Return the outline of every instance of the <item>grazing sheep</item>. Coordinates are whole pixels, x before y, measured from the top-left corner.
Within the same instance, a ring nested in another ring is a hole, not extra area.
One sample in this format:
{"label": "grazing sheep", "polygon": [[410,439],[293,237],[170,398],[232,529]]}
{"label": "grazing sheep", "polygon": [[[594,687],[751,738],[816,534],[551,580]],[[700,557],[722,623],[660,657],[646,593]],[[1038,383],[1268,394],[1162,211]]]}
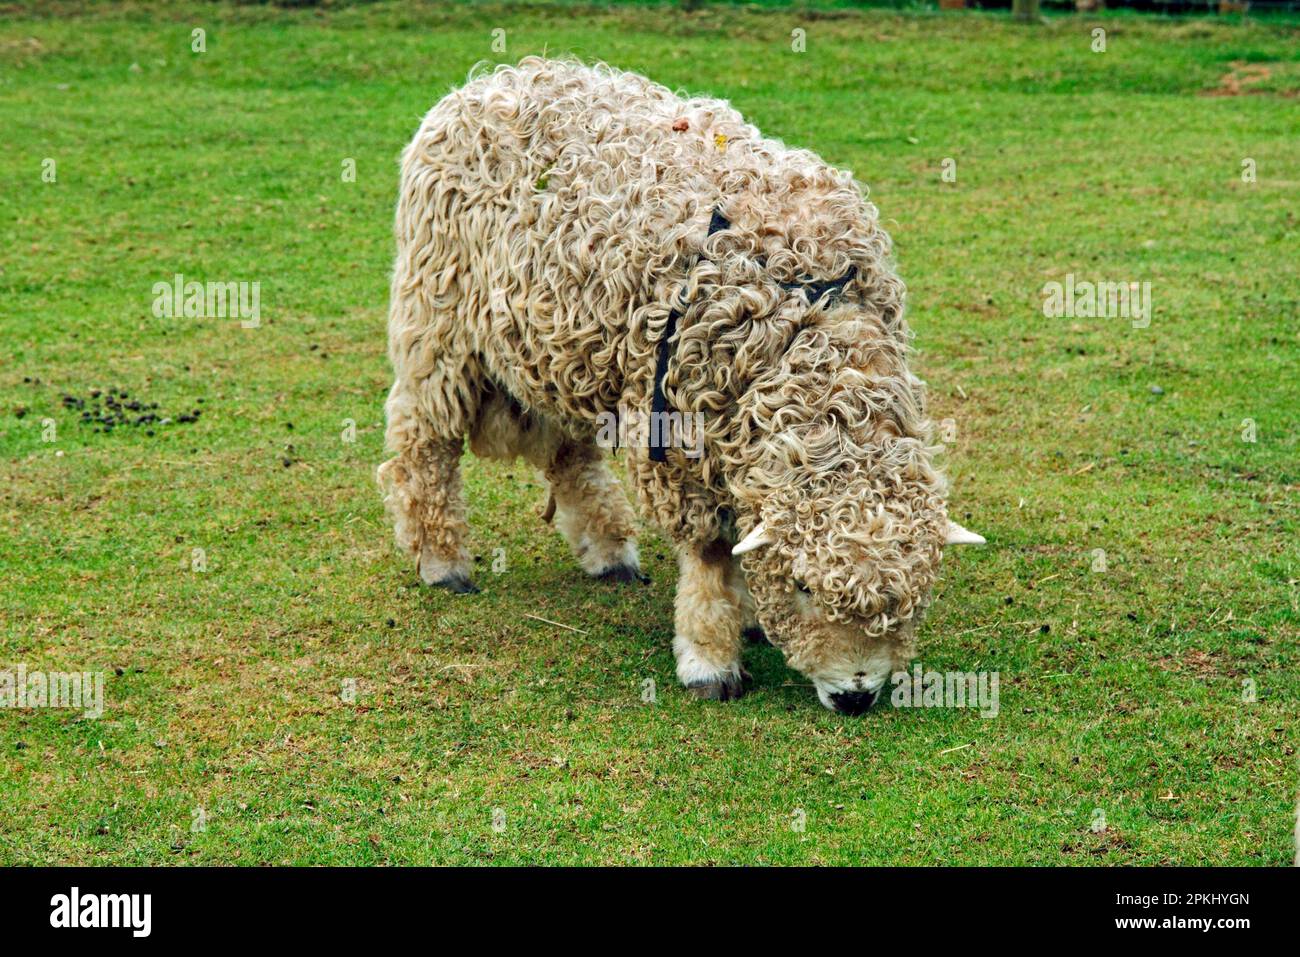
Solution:
{"label": "grazing sheep", "polygon": [[[679,679],[702,698],[730,699],[743,692],[742,632],[759,628],[815,686],[823,705],[850,714],[866,710],[892,672],[905,666],[947,542],[982,540],[947,521],[944,480],[932,464],[922,383],[909,372],[903,285],[889,265],[890,241],[849,174],[762,135],[723,100],[682,98],[634,73],[532,57],[471,80],[433,107],[403,155],[388,335],[396,378],[386,404],[387,442],[395,456],[379,468],[398,543],[414,557],[425,583],[472,592],[459,463],[465,441],[479,457],[525,457],[549,482],[556,523],[589,575],[622,580],[641,579],[632,511],[596,437],[612,415],[645,416],[654,408],[666,425],[627,449],[628,466],[642,505],[676,546],[679,561],[674,648]],[[699,424],[698,449],[671,447],[688,422]]]}

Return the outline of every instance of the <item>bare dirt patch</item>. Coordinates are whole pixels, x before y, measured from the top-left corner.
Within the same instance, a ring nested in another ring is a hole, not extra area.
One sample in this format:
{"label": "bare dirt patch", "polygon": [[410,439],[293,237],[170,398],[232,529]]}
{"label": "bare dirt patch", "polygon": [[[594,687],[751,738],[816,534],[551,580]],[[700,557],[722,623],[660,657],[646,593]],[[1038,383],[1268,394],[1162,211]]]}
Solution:
{"label": "bare dirt patch", "polygon": [[1240,60],[1230,61],[1230,71],[1222,76],[1217,87],[1203,91],[1203,95],[1213,97],[1233,97],[1258,94],[1272,94],[1290,97],[1300,96],[1300,90],[1278,90],[1269,85],[1269,81],[1275,79],[1275,72],[1283,64],[1251,63]]}

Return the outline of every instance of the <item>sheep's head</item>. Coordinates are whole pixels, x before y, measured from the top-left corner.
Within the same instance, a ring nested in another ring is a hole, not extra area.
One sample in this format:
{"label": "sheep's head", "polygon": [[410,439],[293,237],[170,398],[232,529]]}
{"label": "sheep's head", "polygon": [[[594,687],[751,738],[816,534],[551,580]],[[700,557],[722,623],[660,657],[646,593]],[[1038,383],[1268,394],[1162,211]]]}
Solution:
{"label": "sheep's head", "polygon": [[946,518],[945,481],[933,465],[921,385],[905,368],[906,345],[872,322],[848,320],[803,331],[784,358],[780,372],[756,382],[746,397],[750,457],[737,498],[753,508],[740,522],[748,531],[732,552],[744,556],[744,566],[760,624],[791,665],[811,679],[824,706],[855,715],[871,706],[892,673],[904,669],[914,654],[914,634],[930,599],[944,546],[984,541]]}
{"label": "sheep's head", "polygon": [[947,520],[940,498],[917,488],[912,495],[882,495],[862,474],[831,483],[815,482],[813,488],[794,488],[770,499],[761,524],[735,546],[734,552],[742,555],[759,622],[773,643],[783,650],[788,663],[812,680],[822,704],[835,711],[856,715],[870,708],[893,672],[904,670],[915,653],[914,634],[929,601],[943,549],[948,545],[982,543],[984,539]]}

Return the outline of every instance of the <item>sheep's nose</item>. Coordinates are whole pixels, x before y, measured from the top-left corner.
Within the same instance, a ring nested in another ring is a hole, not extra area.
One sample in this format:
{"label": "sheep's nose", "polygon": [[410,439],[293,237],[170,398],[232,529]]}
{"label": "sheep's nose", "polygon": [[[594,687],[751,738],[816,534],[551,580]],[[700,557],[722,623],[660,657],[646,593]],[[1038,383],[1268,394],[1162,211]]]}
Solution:
{"label": "sheep's nose", "polygon": [[876,692],[868,691],[847,691],[831,694],[829,697],[836,712],[851,716],[861,715],[871,708],[875,701],[877,696]]}

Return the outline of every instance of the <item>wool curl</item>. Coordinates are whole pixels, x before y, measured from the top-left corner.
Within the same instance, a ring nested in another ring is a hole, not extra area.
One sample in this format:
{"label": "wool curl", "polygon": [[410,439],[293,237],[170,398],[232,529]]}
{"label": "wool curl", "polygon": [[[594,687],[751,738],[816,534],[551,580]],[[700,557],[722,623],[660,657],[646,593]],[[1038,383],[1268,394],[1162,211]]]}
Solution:
{"label": "wool curl", "polygon": [[[674,307],[682,310],[663,389],[671,409],[702,417],[704,454],[697,459],[670,448],[665,463],[650,462],[646,448],[627,450],[641,505],[677,543],[701,545],[764,521],[776,543],[745,560],[756,595],[789,594],[800,578],[828,618],[884,637],[921,614],[938,571],[945,524],[943,479],[933,466],[923,384],[908,371],[910,333],[903,316],[904,287],[892,266],[890,241],[859,183],[810,152],[765,137],[724,100],[679,95],[644,78],[603,65],[532,57],[479,75],[435,105],[404,154],[393,297],[419,306],[390,320],[390,354],[401,377],[429,383],[416,399],[423,415],[455,432],[472,426],[484,396],[503,392],[578,440],[589,440],[598,415],[620,408],[650,411],[657,351]],[[812,302],[800,283],[838,279],[853,271],[839,295]],[[713,210],[721,211],[731,226],[706,236]]]}

